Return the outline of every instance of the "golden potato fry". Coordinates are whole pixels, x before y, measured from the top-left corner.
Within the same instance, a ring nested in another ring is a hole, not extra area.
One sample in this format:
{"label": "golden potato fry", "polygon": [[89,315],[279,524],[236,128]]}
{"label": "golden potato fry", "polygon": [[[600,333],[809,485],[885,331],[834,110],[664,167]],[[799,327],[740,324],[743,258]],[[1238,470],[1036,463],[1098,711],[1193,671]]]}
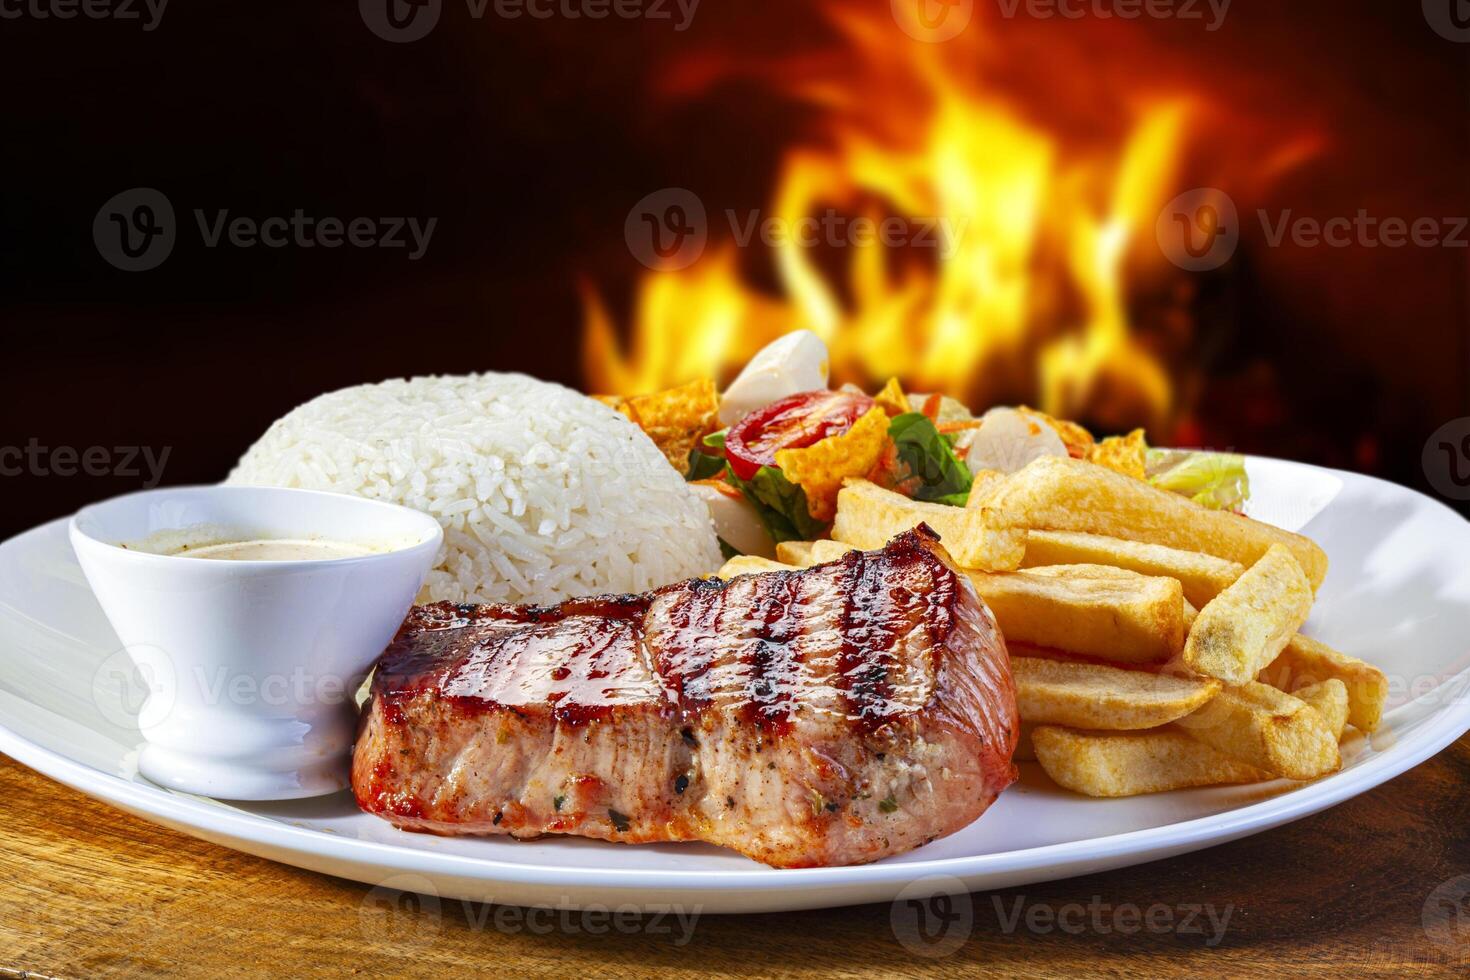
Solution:
{"label": "golden potato fry", "polygon": [[623,399],[610,396],[600,396],[599,400],[621,412],[641,428],[662,451],[672,466],[682,474],[686,472],[689,452],[696,445],[697,441],[714,427],[719,410],[719,396],[713,380],[705,378],[679,387]]}
{"label": "golden potato fry", "polygon": [[851,551],[860,550],[851,545],[831,540],[820,540],[812,543],[810,558],[810,564],[822,564],[840,559],[844,555]]}
{"label": "golden potato fry", "polygon": [[1258,680],[1285,691],[1333,678],[1343,681],[1347,691],[1349,708],[1347,722],[1364,732],[1372,732],[1379,726],[1388,692],[1388,681],[1383,673],[1371,665],[1341,653],[1316,640],[1298,634],[1291,639],[1278,657],[1260,673]]}
{"label": "golden potato fry", "polygon": [[1000,471],[986,469],[973,474],[972,485],[967,500],[966,507],[977,508],[983,505],[991,493],[1005,481],[1007,475]]}
{"label": "golden potato fry", "polygon": [[1025,547],[1025,530],[1016,525],[999,531],[986,524],[985,515],[993,508],[964,508],[935,503],[915,501],[864,480],[849,480],[838,495],[836,517],[831,533],[833,538],[863,549],[878,549],[893,537],[924,522],[939,534],[943,545],[960,567],[991,571],[1013,570],[1019,566]]}
{"label": "golden potato fry", "polygon": [[1327,723],[1335,738],[1340,742],[1346,725],[1348,713],[1348,697],[1346,685],[1340,679],[1333,678],[1298,689],[1293,695],[1319,712]]}
{"label": "golden potato fry", "polygon": [[740,575],[755,574],[776,571],[787,571],[798,570],[795,566],[752,555],[741,555],[729,559],[715,574],[718,578],[727,580]]}
{"label": "golden potato fry", "polygon": [[981,508],[991,529],[1023,527],[1039,530],[1086,532],[1204,553],[1251,566],[1274,544],[1282,544],[1292,552],[1315,590],[1327,573],[1327,557],[1317,545],[1306,538],[1232,513],[1207,509],[1186,498],[1085,461],[1044,456],[1011,475],[990,495]]}
{"label": "golden potato fry", "polygon": [[807,447],[776,450],[775,459],[786,478],[804,489],[809,513],[816,521],[829,522],[835,514],[837,497],[845,479],[864,476],[873,469],[888,442],[889,419],[883,409],[875,406],[863,415],[845,432],[825,438]]}
{"label": "golden potato fry", "polygon": [[1238,685],[1248,683],[1282,651],[1309,615],[1313,598],[1310,585],[1291,551],[1281,545],[1273,545],[1262,558],[1202,609],[1190,629],[1183,653],[1184,661],[1193,671]]}
{"label": "golden potato fry", "polygon": [[816,563],[812,558],[812,553],[814,542],[800,541],[784,541],[776,544],[775,549],[776,560],[792,566],[804,567]]}
{"label": "golden potato fry", "polygon": [[1315,778],[1336,770],[1340,765],[1339,743],[1322,714],[1299,699],[1262,683],[1251,682],[1237,687],[1226,686],[1215,698],[1176,724],[1190,736],[1236,760],[1274,774],[1300,780]]}
{"label": "golden potato fry", "polygon": [[1011,665],[1017,691],[1017,703],[1022,721],[1099,730],[1135,730],[1155,728],[1191,713],[1216,695],[1221,690],[1218,680],[1176,676],[1090,664],[1012,656]]}
{"label": "golden potato fry", "polygon": [[1092,448],[1087,457],[1092,462],[1139,480],[1145,479],[1147,446],[1143,429],[1135,429],[1126,436],[1106,438]]}
{"label": "golden potato fry", "polygon": [[977,592],[993,612],[1004,636],[1009,640],[1122,662],[1147,663],[1165,661],[1179,652],[1184,636],[1182,591],[1176,579],[1144,576],[1118,569],[1105,569],[1106,577],[1070,571],[1065,567],[1012,573],[969,573]]}
{"label": "golden potato fry", "polygon": [[1230,758],[1171,727],[1138,732],[1117,733],[1080,731],[1052,726],[1038,726],[1032,734],[1034,752],[1043,769],[1059,786],[1088,796],[1115,798],[1200,786],[1256,782],[1271,778],[1268,774]]}
{"label": "golden potato fry", "polygon": [[1145,574],[1176,578],[1181,582],[1186,600],[1197,606],[1203,606],[1240,577],[1246,568],[1239,563],[1198,552],[1186,551],[1164,546],[1086,533],[1058,531],[1029,531],[1021,568],[1086,563],[1114,566]]}

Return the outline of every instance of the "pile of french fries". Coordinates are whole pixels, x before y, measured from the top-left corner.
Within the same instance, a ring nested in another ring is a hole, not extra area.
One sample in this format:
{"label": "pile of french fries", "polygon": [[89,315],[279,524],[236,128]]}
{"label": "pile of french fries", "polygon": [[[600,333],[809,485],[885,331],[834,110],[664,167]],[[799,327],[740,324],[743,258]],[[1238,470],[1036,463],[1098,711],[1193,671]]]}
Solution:
{"label": "pile of french fries", "polygon": [[1011,654],[1022,728],[1018,759],[1034,759],[1056,784],[1093,797],[1122,797],[1188,787],[1321,777],[1341,767],[1340,745],[1349,726],[1366,733],[1378,727],[1389,685],[1380,670],[1299,634],[1327,568],[1327,556],[1309,539],[1234,514],[1206,509],[1179,495],[1087,461],[1045,457],[1010,475],[979,474],[966,508],[918,502],[863,481],[849,481],[839,493],[831,540],[781,543],[775,560],[735,557],[720,572],[723,577],[824,563],[855,549],[872,550],[922,522],[932,527],[996,617]]}

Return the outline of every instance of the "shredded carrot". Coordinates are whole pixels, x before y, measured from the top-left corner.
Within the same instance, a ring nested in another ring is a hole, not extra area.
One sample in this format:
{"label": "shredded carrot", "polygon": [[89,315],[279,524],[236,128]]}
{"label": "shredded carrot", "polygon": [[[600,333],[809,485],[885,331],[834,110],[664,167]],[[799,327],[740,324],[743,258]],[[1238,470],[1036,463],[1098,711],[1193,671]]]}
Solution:
{"label": "shredded carrot", "polygon": [[922,413],[932,420],[937,420],[942,402],[942,395],[936,393],[929,396],[925,401],[922,408]]}
{"label": "shredded carrot", "polygon": [[978,420],[954,420],[952,421],[942,422],[936,423],[937,430],[942,434],[946,434],[979,428],[982,423]]}

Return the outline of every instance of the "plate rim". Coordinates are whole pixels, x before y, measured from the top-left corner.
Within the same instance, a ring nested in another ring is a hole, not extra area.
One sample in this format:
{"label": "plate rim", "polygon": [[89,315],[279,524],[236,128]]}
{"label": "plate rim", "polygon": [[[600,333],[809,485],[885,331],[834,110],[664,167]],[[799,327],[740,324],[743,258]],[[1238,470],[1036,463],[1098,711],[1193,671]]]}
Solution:
{"label": "plate rim", "polygon": [[[1438,711],[1441,717],[1357,766],[1235,809],[1165,825],[1014,850],[902,862],[816,868],[663,869],[590,867],[583,863],[563,864],[507,862],[497,858],[447,853],[331,833],[212,804],[98,769],[38,744],[17,733],[0,716],[0,751],[24,765],[93,798],[194,831],[220,835],[234,842],[247,842],[312,859],[371,865],[390,873],[437,874],[472,880],[525,885],[600,888],[612,891],[658,889],[667,892],[790,892],[823,887],[871,888],[931,877],[967,878],[1054,869],[1069,877],[1068,863],[1109,860],[1113,868],[1153,853],[1188,851],[1232,840],[1318,813],[1389,781],[1429,759],[1470,731],[1470,698],[1460,697]],[[1413,489],[1380,478],[1287,460],[1279,461],[1343,476],[1344,482],[1367,481],[1421,498],[1457,520],[1466,520],[1442,502]],[[44,523],[0,543],[0,549],[67,524],[68,516]],[[1432,697],[1445,685],[1470,683],[1470,666],[1409,704]]]}

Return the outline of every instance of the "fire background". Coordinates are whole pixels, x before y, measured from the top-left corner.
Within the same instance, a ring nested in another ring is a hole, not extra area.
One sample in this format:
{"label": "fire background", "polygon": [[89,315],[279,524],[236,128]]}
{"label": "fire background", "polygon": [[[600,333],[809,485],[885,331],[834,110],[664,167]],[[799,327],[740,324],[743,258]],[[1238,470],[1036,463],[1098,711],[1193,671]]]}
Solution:
{"label": "fire background", "polygon": [[[274,7],[238,2],[69,6],[65,0],[0,0],[0,60],[6,152],[0,155],[0,447],[167,447],[166,484],[218,481],[273,418],[322,391],[399,375],[515,369],[595,391],[672,384],[709,370],[726,379],[765,338],[805,325],[828,336],[840,378],[874,385],[895,372],[913,389],[1040,404],[1108,431],[1146,424],[1153,442],[1212,445],[1356,469],[1434,492],[1423,454],[1431,433],[1470,413],[1467,305],[1470,22],[1456,0],[1205,4],[961,2],[905,12],[903,2],[624,4],[395,3],[393,22],[371,1]],[[951,219],[960,230],[953,255],[912,242],[863,247],[841,238],[808,247],[739,240],[741,229],[829,212],[843,218]],[[30,464],[1,481],[0,537],[143,483],[147,473],[65,477]],[[106,203],[133,188],[155,188],[173,209],[172,247],[153,268],[129,272],[108,261]],[[666,188],[689,190],[705,213],[699,257],[683,269],[646,267],[639,208],[668,225]],[[219,218],[288,219],[367,219],[356,244],[207,242]],[[1205,236],[1217,214],[1239,241],[1192,270],[1168,241],[1171,201],[1200,187],[1180,227]],[[966,20],[954,38],[921,37],[937,14]],[[1369,217],[1314,240],[1310,222]],[[1425,233],[1394,246],[1388,218]],[[418,258],[407,218],[432,228]]]}

